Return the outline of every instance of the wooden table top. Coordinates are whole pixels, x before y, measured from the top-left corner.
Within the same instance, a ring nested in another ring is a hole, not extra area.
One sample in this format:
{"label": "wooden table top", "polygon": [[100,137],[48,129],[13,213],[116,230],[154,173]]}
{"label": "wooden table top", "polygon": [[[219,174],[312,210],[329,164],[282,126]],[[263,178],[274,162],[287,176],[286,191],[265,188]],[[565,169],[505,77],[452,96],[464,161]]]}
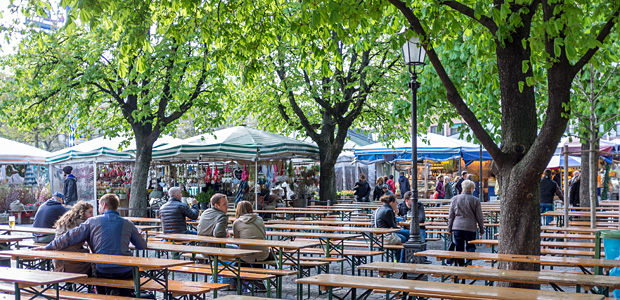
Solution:
{"label": "wooden table top", "polygon": [[15,228],[12,228],[7,225],[0,225],[0,231],[15,232],[33,233],[48,234],[55,234],[55,229],[53,228],[29,227],[31,226],[15,226]]}
{"label": "wooden table top", "polygon": [[142,231],[148,231],[161,229],[161,225],[135,225],[137,229],[138,229]]}
{"label": "wooden table top", "polygon": [[314,211],[308,210],[298,211],[296,210],[292,211],[272,210],[256,210],[253,212],[261,214],[269,213],[272,214],[306,214],[321,215],[325,215],[329,212],[325,211]]}
{"label": "wooden table top", "polygon": [[387,262],[375,262],[357,267],[361,270],[366,270],[377,271],[381,273],[394,273],[399,272],[433,274],[437,275],[454,276],[470,279],[480,279],[494,281],[502,281],[535,284],[545,284],[554,283],[560,285],[568,285],[601,286],[617,288],[620,287],[620,281],[609,276],[543,271],[504,270],[491,268],[468,268],[449,266],[418,264],[411,264]]}
{"label": "wooden table top", "polygon": [[[594,242],[573,242],[569,241],[565,242],[559,241],[541,241],[541,247],[552,247],[575,248],[594,248]],[[478,244],[492,246],[490,245],[496,246],[499,244],[499,240],[493,239],[477,239],[467,242],[473,244]],[[600,245],[603,247],[603,244]]]}
{"label": "wooden table top", "polygon": [[26,239],[30,239],[34,237],[32,236],[23,236],[5,235],[0,235],[0,243],[13,242],[18,242]]}
{"label": "wooden table top", "polygon": [[[617,212],[597,211],[596,213],[596,217],[608,218],[609,217],[620,217],[620,214]],[[590,217],[590,212],[580,211],[569,211],[568,214],[569,216],[584,217]],[[548,211],[544,213],[541,215],[550,216],[561,217],[565,216],[563,211]]]}
{"label": "wooden table top", "polygon": [[542,265],[568,267],[576,267],[580,266],[585,267],[598,267],[596,266],[607,268],[620,267],[620,260],[597,259],[593,258],[569,257],[549,256],[524,255],[489,253],[452,251],[440,250],[425,250],[414,254],[418,256],[429,256],[438,258],[438,260],[442,258],[458,258],[478,260],[510,261],[528,263],[538,263]]}
{"label": "wooden table top", "polygon": [[604,299],[603,295],[584,294],[537,290],[528,290],[516,288],[507,288],[503,287],[459,284],[440,282],[394,279],[396,278],[389,278],[326,274],[319,274],[319,275],[297,279],[295,283],[302,284],[309,284],[318,285],[324,287],[342,287],[396,291],[408,292],[410,295],[436,298],[457,299],[489,299],[512,300],[551,299],[598,300]]}
{"label": "wooden table top", "polygon": [[319,238],[334,240],[343,240],[355,238],[361,236],[361,234],[349,234],[327,233],[320,233],[300,232],[278,231],[266,231],[267,236],[277,236],[290,237],[313,238]]}
{"label": "wooden table top", "polygon": [[78,261],[96,263],[109,263],[113,264],[138,267],[150,269],[163,269],[175,266],[186,265],[194,262],[188,261],[156,258],[138,257],[118,255],[98,254],[61,251],[49,251],[45,250],[41,251],[29,250],[8,250],[6,251],[0,251],[0,254],[5,255],[9,255],[14,259],[20,257],[51,259],[57,259],[69,261]]}
{"label": "wooden table top", "polygon": [[[159,218],[153,218],[135,217],[126,217],[124,218],[134,223],[161,223],[161,219]],[[199,223],[196,221],[192,221],[188,219],[186,220],[187,224],[197,225]]]}
{"label": "wooden table top", "polygon": [[401,229],[395,228],[380,228],[358,227],[352,227],[330,226],[324,226],[304,225],[282,224],[269,224],[264,226],[269,229],[286,230],[290,230],[294,229],[297,230],[320,231],[330,231],[351,232],[364,233],[383,234],[387,233],[396,232]]}
{"label": "wooden table top", "polygon": [[268,298],[251,296],[239,295],[225,295],[227,296],[219,297],[216,299],[223,300],[274,300],[274,298]]}
{"label": "wooden table top", "polygon": [[[576,239],[593,240],[595,239],[595,235],[589,234],[581,234],[575,233],[571,234],[557,233],[548,233],[542,232],[540,235],[541,239]],[[501,234],[497,233],[496,232],[495,236],[499,236]]]}
{"label": "wooden table top", "polygon": [[16,282],[22,285],[28,286],[43,285],[47,285],[55,283],[63,282],[81,278],[87,278],[87,275],[81,274],[58,272],[35,270],[21,269],[4,267],[0,267],[0,281]]}
{"label": "wooden table top", "polygon": [[259,246],[287,249],[297,249],[320,246],[321,242],[293,241],[285,241],[267,240],[251,239],[229,238],[220,238],[209,236],[203,236],[187,234],[164,234],[156,236],[159,238],[178,241],[186,241],[210,243],[234,244],[238,245]]}
{"label": "wooden table top", "polygon": [[200,254],[210,255],[214,256],[216,255],[221,257],[238,258],[244,257],[250,255],[262,253],[261,251],[257,250],[236,249],[222,248],[213,247],[195,246],[176,244],[149,243],[147,247],[149,250],[153,250],[173,252],[178,252]]}
{"label": "wooden table top", "polygon": [[578,227],[567,227],[545,226],[541,226],[541,231],[563,232],[564,231],[568,232],[581,233],[594,233],[597,231],[606,230],[609,228],[600,228]]}
{"label": "wooden table top", "polygon": [[337,207],[323,208],[319,208],[309,207],[305,208],[297,207],[277,207],[274,209],[278,210],[289,211],[318,211],[333,212],[331,211],[340,212],[338,211],[347,212],[355,212],[360,210],[361,209],[345,208]]}
{"label": "wooden table top", "polygon": [[373,224],[369,221],[354,221],[320,220],[306,220],[302,221],[290,220],[269,220],[264,222],[267,224],[285,224],[308,225],[315,225],[338,226],[370,226]]}

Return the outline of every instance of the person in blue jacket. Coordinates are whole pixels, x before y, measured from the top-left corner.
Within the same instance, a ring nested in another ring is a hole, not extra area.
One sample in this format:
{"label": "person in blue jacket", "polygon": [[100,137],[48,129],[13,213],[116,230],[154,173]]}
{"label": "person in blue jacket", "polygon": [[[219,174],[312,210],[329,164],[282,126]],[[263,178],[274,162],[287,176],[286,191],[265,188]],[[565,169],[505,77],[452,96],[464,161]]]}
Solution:
{"label": "person in blue jacket", "polygon": [[[63,201],[64,195],[58,192],[57,192],[38,209],[33,222],[33,227],[42,228],[53,228],[55,223],[61,216],[67,212],[67,210],[63,205]],[[38,243],[47,243],[51,242],[54,238],[55,234],[49,234],[33,233],[34,241]]]}
{"label": "person in blue jacket", "polygon": [[[115,194],[105,194],[99,201],[99,208],[100,215],[91,218],[87,220],[78,227],[70,230],[61,236],[57,238],[44,247],[45,250],[59,250],[86,240],[92,248],[94,253],[101,254],[132,256],[132,252],[129,248],[129,243],[133,244],[136,249],[143,250],[148,246],[145,240],[141,235],[135,225],[130,221],[121,217],[118,212],[119,200]],[[131,266],[120,265],[105,263],[95,263],[95,273],[96,277],[112,279],[129,279],[133,278],[133,270]],[[127,289],[118,289],[107,287],[97,287],[97,293],[104,294],[124,296],[131,296],[133,290]]]}

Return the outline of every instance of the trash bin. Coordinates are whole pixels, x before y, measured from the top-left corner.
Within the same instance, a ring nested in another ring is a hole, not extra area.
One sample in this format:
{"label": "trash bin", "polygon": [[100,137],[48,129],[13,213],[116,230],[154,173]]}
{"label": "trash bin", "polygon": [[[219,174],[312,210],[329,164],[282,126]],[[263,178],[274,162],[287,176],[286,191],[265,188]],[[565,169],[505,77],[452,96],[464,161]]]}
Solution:
{"label": "trash bin", "polygon": [[613,259],[620,260],[620,230],[606,230],[601,232],[601,237],[603,241],[605,253],[605,259]]}

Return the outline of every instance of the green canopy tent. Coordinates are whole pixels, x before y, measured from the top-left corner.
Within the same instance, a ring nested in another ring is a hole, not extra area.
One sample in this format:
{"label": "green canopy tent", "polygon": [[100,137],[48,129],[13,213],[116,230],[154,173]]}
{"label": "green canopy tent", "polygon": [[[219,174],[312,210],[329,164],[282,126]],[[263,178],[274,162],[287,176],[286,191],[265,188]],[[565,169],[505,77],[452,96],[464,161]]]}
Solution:
{"label": "green canopy tent", "polygon": [[[247,161],[254,162],[256,175],[258,172],[258,162],[279,159],[300,159],[319,160],[319,149],[315,144],[297,140],[284,136],[244,126],[236,126],[197,136],[154,149],[152,157],[154,161],[167,161],[171,162],[178,161]],[[258,196],[255,193],[255,204]]]}

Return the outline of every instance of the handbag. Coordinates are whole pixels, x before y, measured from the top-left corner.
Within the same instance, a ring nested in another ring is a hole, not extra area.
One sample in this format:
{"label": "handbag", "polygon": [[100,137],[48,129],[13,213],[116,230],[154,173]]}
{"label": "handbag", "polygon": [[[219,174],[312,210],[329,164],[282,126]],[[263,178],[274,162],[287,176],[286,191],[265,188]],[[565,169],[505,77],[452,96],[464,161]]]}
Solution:
{"label": "handbag", "polygon": [[[383,244],[388,245],[394,245],[401,244],[402,242],[399,236],[394,232],[386,234],[383,234]],[[377,214],[380,208],[375,211],[375,213],[373,219],[373,224],[374,228],[378,228],[376,224],[377,220]]]}

